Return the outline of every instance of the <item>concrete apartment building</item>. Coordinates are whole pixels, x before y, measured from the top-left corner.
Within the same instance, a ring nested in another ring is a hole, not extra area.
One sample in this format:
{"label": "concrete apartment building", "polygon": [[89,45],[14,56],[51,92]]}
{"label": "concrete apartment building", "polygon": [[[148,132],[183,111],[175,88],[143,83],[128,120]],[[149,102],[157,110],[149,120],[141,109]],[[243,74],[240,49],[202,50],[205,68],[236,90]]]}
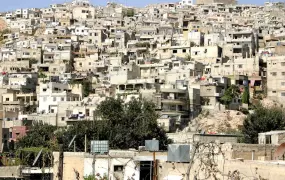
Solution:
{"label": "concrete apartment building", "polygon": [[80,98],[79,94],[73,94],[72,91],[67,84],[56,83],[50,82],[52,83],[46,83],[48,84],[41,83],[39,87],[39,92],[38,96],[39,104],[38,112],[41,113],[57,113],[57,108],[58,102],[65,101],[78,101]]}
{"label": "concrete apartment building", "polygon": [[[239,4],[234,0],[181,0],[176,3],[158,3],[139,8],[113,2],[108,2],[106,7],[96,5],[86,0],[76,0],[59,4],[52,4],[48,7],[20,9],[0,14],[5,29],[0,38],[0,104],[2,127],[1,140],[8,147],[10,141],[24,136],[28,129],[23,122],[41,121],[59,127],[71,126],[84,120],[99,121],[96,111],[99,104],[107,98],[120,98],[124,103],[128,102],[133,98],[144,99],[154,102],[158,116],[157,122],[175,142],[191,143],[197,129],[187,126],[204,111],[238,110],[242,107],[241,98],[237,96],[228,107],[219,102],[230,85],[237,85],[242,91],[248,83],[251,98],[265,98],[284,104],[285,90],[285,70],[284,21],[284,4],[268,2],[261,6]],[[118,176],[122,179],[140,179],[150,173],[138,168],[140,164],[151,166],[152,155],[142,152],[122,151],[111,153],[114,157],[100,156],[96,157],[95,170],[101,173],[112,171],[109,175],[112,179]],[[281,162],[277,168],[272,161],[258,163],[253,160],[264,159],[269,160],[269,149],[267,156],[262,157],[263,144],[244,148],[237,145],[225,146],[232,154],[231,158],[245,158],[245,162],[228,160],[225,163],[227,170],[237,167],[248,174],[250,168],[245,169],[247,163],[259,168],[267,167],[279,176],[282,168]],[[75,179],[74,169],[80,173],[80,179],[92,172],[92,155],[85,153],[66,153],[64,172],[67,179]],[[159,152],[157,157],[159,166],[158,173],[160,179],[171,179],[168,175],[185,177],[185,163],[168,162],[165,154]],[[270,136],[272,144],[276,144],[276,133],[268,132],[260,135],[260,144]],[[205,139],[224,138],[220,135],[212,136],[205,134],[199,141]],[[58,153],[55,154],[53,174],[56,174]],[[46,169],[33,169],[35,173],[44,171],[51,176],[52,172]],[[31,169],[25,168],[22,174],[29,174]],[[246,156],[239,156],[242,152],[238,148],[246,152]],[[253,150],[257,151],[255,155],[251,155]]]}
{"label": "concrete apartment building", "polygon": [[219,99],[221,98],[225,91],[229,83],[227,78],[221,77],[214,77],[212,78],[208,79],[210,80],[200,82],[200,89],[201,103],[201,107],[204,109],[216,109],[218,105],[219,107],[220,105],[220,103]]}
{"label": "concrete apartment building", "polygon": [[221,3],[230,5],[234,5],[238,3],[237,2],[236,0],[196,0],[196,4],[201,5],[211,4],[216,3]]}
{"label": "concrete apartment building", "polygon": [[284,57],[280,56],[282,57],[274,57],[269,59],[271,60],[267,60],[267,73],[266,78],[267,76],[267,82],[268,96],[272,99],[282,104],[283,104],[284,101],[285,93],[283,86],[285,85],[283,76],[284,78],[285,73],[283,69],[283,68],[285,65],[285,61]]}

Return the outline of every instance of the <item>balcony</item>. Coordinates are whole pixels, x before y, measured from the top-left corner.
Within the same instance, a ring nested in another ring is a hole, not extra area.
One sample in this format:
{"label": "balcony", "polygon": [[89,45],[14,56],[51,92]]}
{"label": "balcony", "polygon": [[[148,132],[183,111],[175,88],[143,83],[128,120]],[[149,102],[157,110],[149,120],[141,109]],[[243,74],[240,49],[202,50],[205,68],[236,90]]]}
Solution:
{"label": "balcony", "polygon": [[73,114],[69,115],[68,119],[65,121],[69,121],[73,122],[85,120],[86,118],[85,119],[85,114]]}
{"label": "balcony", "polygon": [[232,47],[236,49],[242,49],[243,46],[242,45],[238,45],[234,44]]}
{"label": "balcony", "polygon": [[251,36],[250,38],[236,38],[238,39],[231,38],[227,39],[227,42],[251,42],[252,40]]}
{"label": "balcony", "polygon": [[179,98],[173,99],[175,98],[167,97],[169,98],[164,98],[160,101],[164,104],[168,104],[181,105],[185,105],[187,102],[185,98]]}
{"label": "balcony", "polygon": [[221,93],[215,93],[215,97],[220,97],[224,94]]}
{"label": "balcony", "polygon": [[20,106],[24,105],[24,102],[20,101],[3,101],[3,105],[18,105]]}
{"label": "balcony", "polygon": [[184,111],[180,110],[182,111],[178,111],[169,109],[162,109],[162,114],[173,115],[188,115],[189,113],[190,112],[186,110]]}
{"label": "balcony", "polygon": [[46,168],[30,167],[26,167],[22,169],[21,172],[21,173],[25,175],[26,174],[44,174],[42,173],[47,174],[51,174],[53,173],[53,169],[48,167]]}
{"label": "balcony", "polygon": [[187,93],[187,90],[172,88],[161,88],[160,90],[161,92],[172,93]]}

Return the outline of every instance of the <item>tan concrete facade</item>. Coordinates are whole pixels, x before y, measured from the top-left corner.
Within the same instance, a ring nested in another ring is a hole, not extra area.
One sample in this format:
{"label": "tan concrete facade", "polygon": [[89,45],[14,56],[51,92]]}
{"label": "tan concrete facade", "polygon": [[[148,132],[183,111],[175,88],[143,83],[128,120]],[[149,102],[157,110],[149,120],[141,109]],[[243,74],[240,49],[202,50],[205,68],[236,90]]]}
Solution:
{"label": "tan concrete facade", "polygon": [[199,5],[204,4],[211,4],[216,3],[231,4],[237,4],[237,1],[235,0],[196,0],[196,4],[201,4]]}

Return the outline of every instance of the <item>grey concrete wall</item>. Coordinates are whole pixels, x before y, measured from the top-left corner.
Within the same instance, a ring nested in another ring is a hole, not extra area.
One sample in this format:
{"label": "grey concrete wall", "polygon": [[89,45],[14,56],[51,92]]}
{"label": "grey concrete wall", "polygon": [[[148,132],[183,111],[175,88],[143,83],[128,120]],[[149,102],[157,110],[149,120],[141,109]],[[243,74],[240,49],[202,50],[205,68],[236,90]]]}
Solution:
{"label": "grey concrete wall", "polygon": [[8,166],[4,167],[0,167],[0,179],[11,178],[20,178],[21,176],[21,167],[19,166]]}
{"label": "grey concrete wall", "polygon": [[238,139],[238,137],[232,136],[220,135],[222,136],[216,135],[205,135],[195,134],[194,137],[194,141],[199,142],[201,142],[208,143],[217,141],[221,143],[227,143],[225,142],[232,143],[237,143]]}
{"label": "grey concrete wall", "polygon": [[252,158],[252,153],[254,150],[254,160],[257,160],[261,158],[266,157],[267,161],[268,160],[274,159],[273,158],[274,153],[278,146],[272,145],[268,145],[250,144],[242,144],[238,143],[236,144],[232,144],[228,151],[232,151],[232,155],[231,158],[234,159],[238,158],[242,158],[246,160],[251,160]]}

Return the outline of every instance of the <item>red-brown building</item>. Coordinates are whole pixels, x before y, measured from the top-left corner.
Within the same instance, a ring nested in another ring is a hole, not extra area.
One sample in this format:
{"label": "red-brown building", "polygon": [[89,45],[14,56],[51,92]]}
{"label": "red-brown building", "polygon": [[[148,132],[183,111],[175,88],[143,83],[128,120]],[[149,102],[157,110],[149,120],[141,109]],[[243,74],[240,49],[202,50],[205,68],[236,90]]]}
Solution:
{"label": "red-brown building", "polygon": [[26,135],[27,131],[28,131],[28,127],[24,126],[13,126],[15,127],[11,127],[10,130],[10,141],[16,141],[20,138]]}

